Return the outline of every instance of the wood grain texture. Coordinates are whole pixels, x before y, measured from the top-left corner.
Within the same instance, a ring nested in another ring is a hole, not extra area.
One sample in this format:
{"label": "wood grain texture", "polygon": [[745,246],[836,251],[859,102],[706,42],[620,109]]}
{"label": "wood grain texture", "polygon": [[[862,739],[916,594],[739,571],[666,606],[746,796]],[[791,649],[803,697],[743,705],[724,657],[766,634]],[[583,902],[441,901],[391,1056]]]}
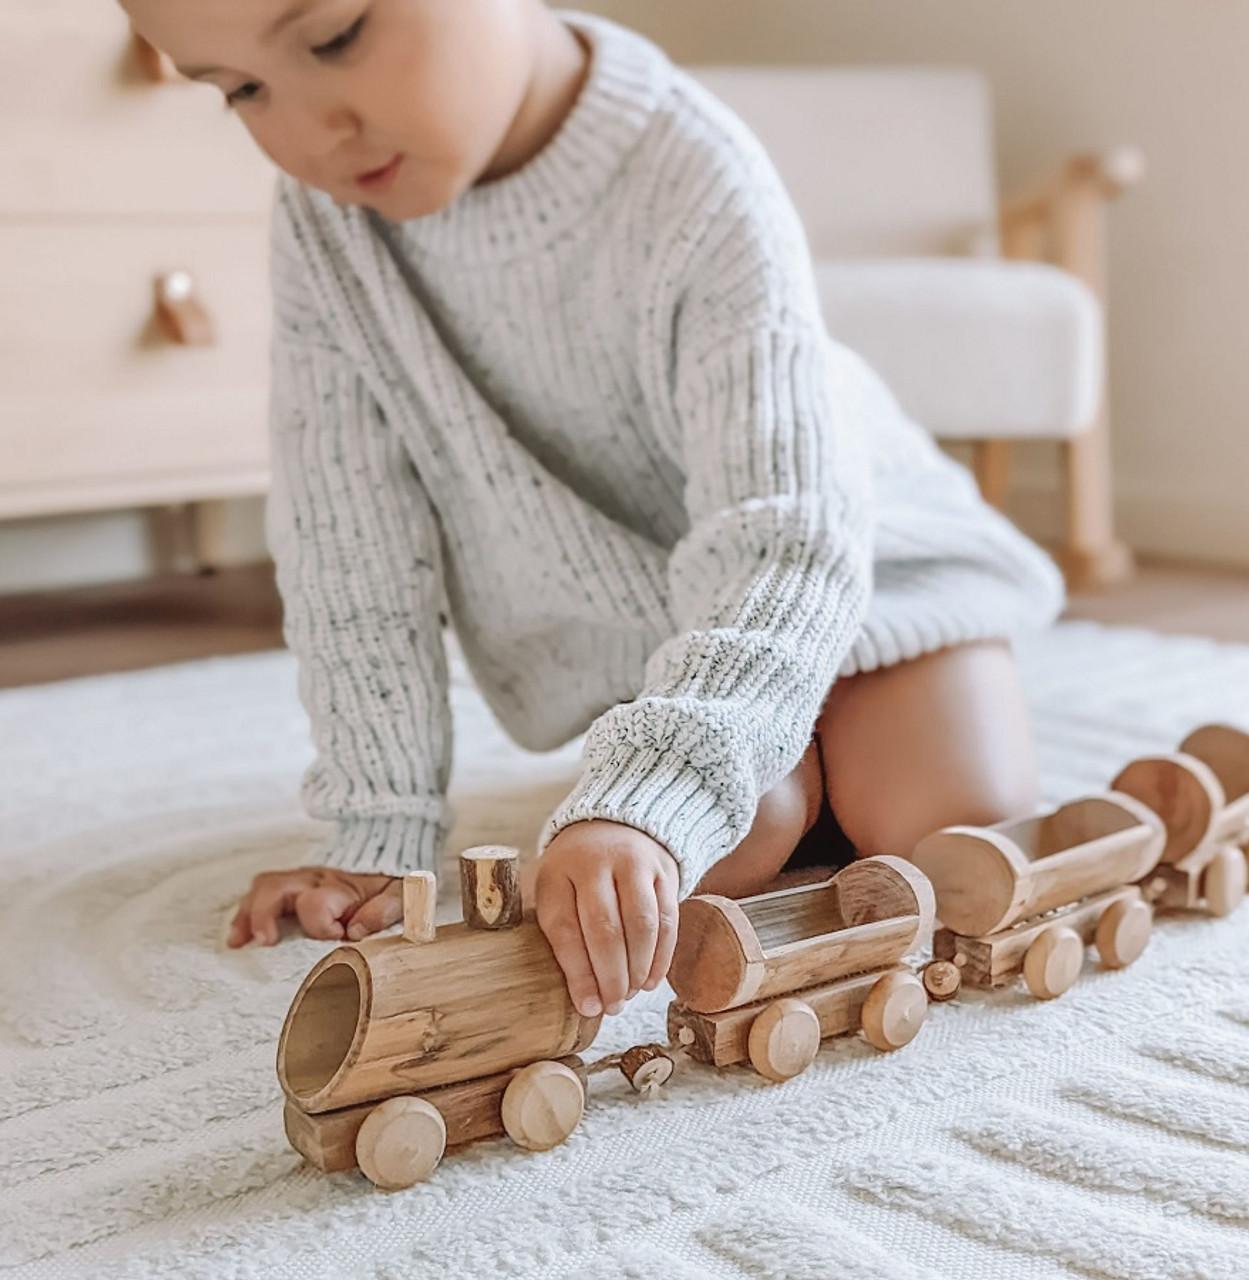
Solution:
{"label": "wood grain texture", "polygon": [[436,935],[437,882],[433,871],[418,871],[405,876],[403,880],[403,936],[408,942],[416,944],[434,942]]}
{"label": "wood grain texture", "polygon": [[[755,1019],[771,1002],[762,1001],[746,1006],[708,1014],[700,1013],[675,1001],[669,1006],[667,1027],[670,1040],[683,1046],[694,1060],[717,1066],[726,1066],[749,1061],[749,1033]],[[878,972],[854,976],[794,993],[810,1006],[819,1019],[821,1039],[859,1029],[862,1006],[872,988],[883,975]],[[897,971],[909,973],[907,966],[897,966]]]}
{"label": "wood grain texture", "polygon": [[1033,941],[1054,924],[1060,923],[1073,929],[1086,945],[1094,941],[1098,922],[1106,911],[1116,902],[1142,900],[1141,889],[1131,884],[1100,894],[1072,906],[1051,912],[1038,919],[1025,921],[993,935],[977,937],[961,935],[949,930],[939,930],[934,937],[934,953],[937,958],[954,962],[961,970],[963,983],[979,989],[997,988],[1013,983],[1022,971],[1024,958]]}
{"label": "wood grain texture", "polygon": [[[368,1102],[319,1114],[305,1112],[288,1098],[284,1108],[284,1123],[287,1136],[295,1150],[322,1172],[341,1172],[356,1167],[356,1139],[362,1124],[379,1104]],[[501,1110],[504,1092],[519,1068],[422,1093],[421,1098],[437,1108],[446,1125],[448,1150],[484,1138],[504,1135]],[[578,1074],[584,1083],[587,1079],[584,1061],[576,1055],[567,1055],[558,1060]]]}
{"label": "wood grain texture", "polygon": [[936,891],[939,917],[946,928],[970,936],[988,936],[1019,922],[1110,889],[1139,880],[1156,865],[1167,836],[1156,814],[1130,795],[1106,795],[1081,798],[1046,814],[983,828],[951,826],[920,841],[913,854],[916,865],[929,876]]}
{"label": "wood grain texture", "polygon": [[919,1032],[927,1015],[928,1001],[923,983],[910,971],[896,971],[882,977],[869,992],[861,1011],[863,1031],[868,1042],[883,1052],[895,1051],[911,1042]]}
{"label": "wood grain texture", "polygon": [[530,1151],[547,1151],[560,1144],[574,1131],[584,1114],[586,1093],[584,1083],[574,1070],[558,1061],[538,1061],[517,1071],[505,1090],[501,1105],[501,1116],[504,1129],[516,1144]]}
{"label": "wood grain texture", "polygon": [[481,846],[461,852],[459,860],[463,917],[466,924],[475,929],[492,930],[513,928],[521,922],[523,911],[518,850],[507,846]]}
{"label": "wood grain texture", "polygon": [[1194,756],[1172,753],[1139,757],[1126,765],[1111,783],[1113,791],[1134,797],[1158,815],[1164,823],[1167,834],[1160,860],[1163,864],[1176,864],[1210,840],[1224,803],[1222,787],[1212,769]]}
{"label": "wood grain texture", "polygon": [[818,1051],[821,1037],[820,1021],[812,1007],[803,1000],[787,996],[767,1006],[752,1022],[747,1036],[747,1049],[750,1062],[759,1074],[775,1082],[787,1080],[801,1073],[814,1059]]}
{"label": "wood grain texture", "polygon": [[925,876],[907,862],[893,858],[869,858],[850,864],[828,880],[737,900],[715,895],[693,895],[681,904],[677,946],[668,979],[681,1004],[701,1012],[715,1012],[891,965],[931,935],[934,898]]}
{"label": "wood grain texture", "polygon": [[278,1076],[284,1090],[303,1110],[318,1112],[432,1088],[579,1051],[593,1042],[602,1017],[583,1018],[573,1006],[561,968],[532,914],[513,929],[479,932],[460,922],[440,928],[435,942],[415,946],[398,936],[375,937],[330,951],[310,972],[297,993],[284,1024],[278,1048]]}

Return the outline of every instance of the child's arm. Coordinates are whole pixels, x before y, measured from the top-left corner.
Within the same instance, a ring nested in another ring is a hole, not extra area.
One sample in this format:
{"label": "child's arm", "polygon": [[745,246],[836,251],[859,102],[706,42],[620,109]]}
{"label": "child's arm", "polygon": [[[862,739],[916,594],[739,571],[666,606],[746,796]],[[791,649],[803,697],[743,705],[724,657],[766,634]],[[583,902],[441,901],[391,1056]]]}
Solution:
{"label": "child's arm", "polygon": [[[341,924],[391,876],[434,867],[452,819],[447,801],[452,731],[441,615],[444,600],[440,532],[432,505],[403,446],[355,369],[333,340],[306,291],[297,240],[280,199],[274,210],[273,257],[274,324],[270,416],[273,482],[267,510],[267,530],[284,604],[286,640],[298,659],[300,695],[311,721],[316,757],[304,776],[301,795],[308,814],[335,823],[328,846],[312,859],[339,872]],[[249,897],[267,904],[250,932],[276,936],[276,916],[295,909],[294,891],[273,881],[266,893],[258,883]]]}
{"label": "child's arm", "polygon": [[650,656],[637,698],[609,709],[587,731],[581,780],[544,827],[540,849],[581,821],[605,819],[638,827],[670,850],[680,865],[680,895],[688,895],[708,868],[738,845],[753,824],[759,798],[794,768],[807,747],[820,707],[863,623],[871,590],[872,513],[867,423],[857,361],[845,360],[822,322],[805,235],[780,181],[758,145],[740,137],[713,161],[719,169],[696,187],[685,221],[653,255],[666,273],[656,290],[654,342],[664,350],[668,381],[648,408],[685,467],[688,532],[673,549],[668,568],[676,633]]}

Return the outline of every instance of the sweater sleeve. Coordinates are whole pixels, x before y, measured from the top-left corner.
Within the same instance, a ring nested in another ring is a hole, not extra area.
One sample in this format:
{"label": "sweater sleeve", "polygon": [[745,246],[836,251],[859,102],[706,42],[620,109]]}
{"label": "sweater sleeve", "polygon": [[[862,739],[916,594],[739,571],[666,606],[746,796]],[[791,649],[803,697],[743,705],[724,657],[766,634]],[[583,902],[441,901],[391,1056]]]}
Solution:
{"label": "sweater sleeve", "polygon": [[307,813],[335,824],[326,847],[312,860],[353,871],[398,875],[416,869],[434,870],[453,818],[446,799],[453,739],[441,618],[443,590],[440,532],[432,505],[401,442],[355,369],[319,319],[306,289],[293,226],[280,203],[275,210],[272,267],[274,326],[271,351],[270,433],[273,481],[265,517],[284,607],[286,640],[298,660],[300,697],[309,715],[316,756],[304,776],[300,795]]}
{"label": "sweater sleeve", "polygon": [[845,381],[820,317],[805,236],[771,166],[757,153],[744,176],[726,182],[731,195],[685,242],[696,246],[672,313],[668,415],[673,446],[685,463],[688,531],[672,551],[667,572],[677,632],[650,654],[640,694],[602,714],[586,733],[579,784],[547,822],[539,847],[577,820],[608,819],[641,828],[666,846],[680,864],[680,895],[689,895],[708,868],[739,844],[752,826],[760,797],[796,766],[810,741],[820,707],[864,619],[871,588],[871,476],[865,432],[854,391]]}

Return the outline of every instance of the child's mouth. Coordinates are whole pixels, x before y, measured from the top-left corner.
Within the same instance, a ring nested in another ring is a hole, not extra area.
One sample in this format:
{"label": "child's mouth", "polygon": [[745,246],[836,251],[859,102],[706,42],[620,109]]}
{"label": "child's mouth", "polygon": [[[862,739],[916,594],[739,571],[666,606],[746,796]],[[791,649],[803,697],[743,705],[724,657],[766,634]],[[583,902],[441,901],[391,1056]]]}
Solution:
{"label": "child's mouth", "polygon": [[388,165],[382,168],[356,177],[356,181],[359,186],[370,193],[381,193],[387,191],[392,184],[403,161],[403,155],[399,154]]}

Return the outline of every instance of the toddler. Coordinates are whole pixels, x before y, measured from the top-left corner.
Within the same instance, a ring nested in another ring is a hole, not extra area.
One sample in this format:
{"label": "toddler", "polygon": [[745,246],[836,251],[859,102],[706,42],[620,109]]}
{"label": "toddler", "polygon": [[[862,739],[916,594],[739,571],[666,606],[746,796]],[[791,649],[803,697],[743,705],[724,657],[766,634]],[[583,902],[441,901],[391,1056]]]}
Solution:
{"label": "toddler", "polygon": [[919,838],[944,824],[989,822],[1031,811],[1038,800],[1036,761],[1009,640],[1055,619],[1064,598],[1054,563],[981,500],[968,473],[934,447],[864,361],[825,332],[805,232],[767,156],[743,123],[647,40],[613,21],[528,0],[122,0],[137,29],[189,75],[215,86],[280,172],[272,212],[272,489],[267,526],[317,753],[301,792],[309,814],[333,822],[330,843],[308,866],[259,874],[234,918],[230,944],[275,943],[285,914],[317,939],[361,938],[401,919],[401,874],[438,865],[452,819],[446,798],[452,741],[442,624],[452,624],[483,697],[518,744],[543,751],[586,733],[579,779],[540,832],[536,912],[582,1013],[619,1012],[627,998],[662,981],[674,949],[678,900],[697,890],[739,896],[762,891],[784,867],[842,850],[908,855]]}

